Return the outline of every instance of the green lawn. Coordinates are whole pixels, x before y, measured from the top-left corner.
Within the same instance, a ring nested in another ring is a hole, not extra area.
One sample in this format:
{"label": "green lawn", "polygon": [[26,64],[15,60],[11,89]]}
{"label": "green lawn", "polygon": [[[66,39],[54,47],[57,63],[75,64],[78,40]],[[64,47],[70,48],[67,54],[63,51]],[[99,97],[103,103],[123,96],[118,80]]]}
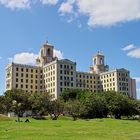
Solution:
{"label": "green lawn", "polygon": [[13,121],[4,120],[6,121],[0,121],[0,140],[140,140],[140,122],[136,121],[121,120],[107,119],[82,120],[73,121],[70,119],[65,119],[60,119],[56,121],[48,120],[38,120],[30,119],[31,121],[30,123],[26,123],[24,122],[18,123],[12,120]]}

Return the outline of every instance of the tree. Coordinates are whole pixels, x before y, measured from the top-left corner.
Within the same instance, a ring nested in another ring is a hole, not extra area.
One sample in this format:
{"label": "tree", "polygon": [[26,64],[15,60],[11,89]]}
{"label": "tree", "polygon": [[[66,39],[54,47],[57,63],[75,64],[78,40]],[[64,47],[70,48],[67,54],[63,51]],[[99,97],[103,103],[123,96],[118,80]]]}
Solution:
{"label": "tree", "polygon": [[26,93],[22,90],[15,89],[7,91],[4,93],[5,98],[5,102],[6,112],[13,111],[14,111],[13,108],[13,101],[14,99],[17,103],[21,103],[22,105],[20,111],[21,109],[21,113],[22,115],[24,111],[25,113],[25,111],[30,109],[30,104],[28,99],[29,95],[29,94]]}
{"label": "tree", "polygon": [[107,105],[106,101],[101,94],[97,93],[99,94],[91,94],[91,96],[89,96],[89,99],[88,97],[85,103],[85,107],[86,105],[85,112],[81,115],[85,118],[91,118],[89,119],[96,118],[100,118],[107,117],[108,111]]}
{"label": "tree", "polygon": [[53,120],[57,120],[60,115],[63,114],[64,104],[63,100],[57,99],[58,100],[51,101],[48,103],[48,107],[47,105],[46,108],[48,112],[52,119]]}
{"label": "tree", "polygon": [[69,89],[65,90],[62,92],[60,96],[62,100],[63,98],[64,102],[66,102],[70,100],[76,100],[76,99],[80,101],[80,102],[84,102],[86,98],[90,96],[92,93],[87,90],[75,89]]}
{"label": "tree", "polygon": [[136,105],[137,107],[136,101],[131,99],[126,96],[125,96],[120,93],[113,91],[109,91],[111,92],[105,92],[104,95],[105,98],[107,103],[107,106],[109,110],[109,115],[114,115],[116,119],[121,119],[121,116],[125,116],[129,117],[134,115],[138,113],[137,112]]}
{"label": "tree", "polygon": [[68,115],[72,116],[74,121],[77,120],[78,117],[80,116],[82,107],[80,106],[82,106],[80,102],[77,100],[69,100],[65,105],[65,111]]}
{"label": "tree", "polygon": [[32,113],[36,116],[37,115],[41,116],[42,115],[46,115],[47,113],[47,107],[49,103],[50,98],[48,93],[32,93],[29,98],[29,103],[30,101]]}
{"label": "tree", "polygon": [[5,113],[6,112],[5,101],[5,97],[4,96],[0,96],[0,113]]}
{"label": "tree", "polygon": [[17,102],[18,101],[14,100],[12,102],[13,106],[12,106],[14,111],[17,115],[17,119],[18,117],[17,121],[20,122],[21,108],[22,104]]}

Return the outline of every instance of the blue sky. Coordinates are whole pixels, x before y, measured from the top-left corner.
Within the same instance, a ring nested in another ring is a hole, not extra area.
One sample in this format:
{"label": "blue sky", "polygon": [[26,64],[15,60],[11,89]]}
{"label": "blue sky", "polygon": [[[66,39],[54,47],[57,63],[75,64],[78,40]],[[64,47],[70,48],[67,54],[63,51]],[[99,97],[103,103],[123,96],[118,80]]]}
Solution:
{"label": "blue sky", "polygon": [[123,67],[130,70],[131,76],[137,78],[137,88],[138,98],[140,98],[140,29],[140,0],[99,0],[78,0],[17,0],[0,0],[0,65],[0,94],[4,93],[5,87],[5,67],[11,60],[17,62],[34,64],[34,59],[37,55],[42,44],[47,40],[56,47],[55,53],[61,58],[67,58],[77,62],[77,69],[81,71],[88,71],[91,64],[92,66],[92,56],[99,50],[104,54],[106,58],[106,62],[110,67],[110,69],[121,68]]}

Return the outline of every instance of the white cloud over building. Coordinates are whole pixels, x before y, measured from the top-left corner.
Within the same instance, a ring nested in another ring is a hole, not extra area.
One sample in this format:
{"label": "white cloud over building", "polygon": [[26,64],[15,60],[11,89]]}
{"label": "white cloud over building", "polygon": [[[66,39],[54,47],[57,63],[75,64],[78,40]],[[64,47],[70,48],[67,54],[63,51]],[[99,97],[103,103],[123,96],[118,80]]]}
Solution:
{"label": "white cloud over building", "polygon": [[[38,56],[38,54],[36,54],[28,52],[23,52],[15,54],[12,58],[9,58],[9,61],[12,62],[20,64],[26,64],[35,65],[36,61],[36,59]],[[63,53],[59,50],[55,50],[54,48],[54,57],[58,57],[58,59],[63,59]]]}

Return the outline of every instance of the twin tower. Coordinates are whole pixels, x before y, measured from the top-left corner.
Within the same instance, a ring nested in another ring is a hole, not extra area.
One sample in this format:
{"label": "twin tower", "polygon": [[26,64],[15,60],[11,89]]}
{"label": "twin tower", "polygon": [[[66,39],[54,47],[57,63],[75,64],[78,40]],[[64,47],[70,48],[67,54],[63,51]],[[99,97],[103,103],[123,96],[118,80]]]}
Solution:
{"label": "twin tower", "polygon": [[[47,43],[46,42],[40,50],[39,56],[36,60],[36,65],[42,67],[51,62],[57,59],[56,55],[55,57],[54,54],[54,46],[50,44]],[[90,73],[101,74],[99,73],[105,72],[109,70],[109,66],[107,65],[105,65],[104,60],[104,55],[99,52],[93,57],[93,66],[90,67]]]}
{"label": "twin tower", "polygon": [[100,73],[104,72],[109,71],[109,66],[107,65],[105,65],[104,59],[104,55],[99,52],[93,57],[93,66],[90,67],[90,73],[100,74]]}
{"label": "twin tower", "polygon": [[36,65],[42,67],[56,59],[56,57],[54,57],[54,46],[50,44],[46,43],[45,43],[40,50],[39,55],[39,56],[36,60]]}

